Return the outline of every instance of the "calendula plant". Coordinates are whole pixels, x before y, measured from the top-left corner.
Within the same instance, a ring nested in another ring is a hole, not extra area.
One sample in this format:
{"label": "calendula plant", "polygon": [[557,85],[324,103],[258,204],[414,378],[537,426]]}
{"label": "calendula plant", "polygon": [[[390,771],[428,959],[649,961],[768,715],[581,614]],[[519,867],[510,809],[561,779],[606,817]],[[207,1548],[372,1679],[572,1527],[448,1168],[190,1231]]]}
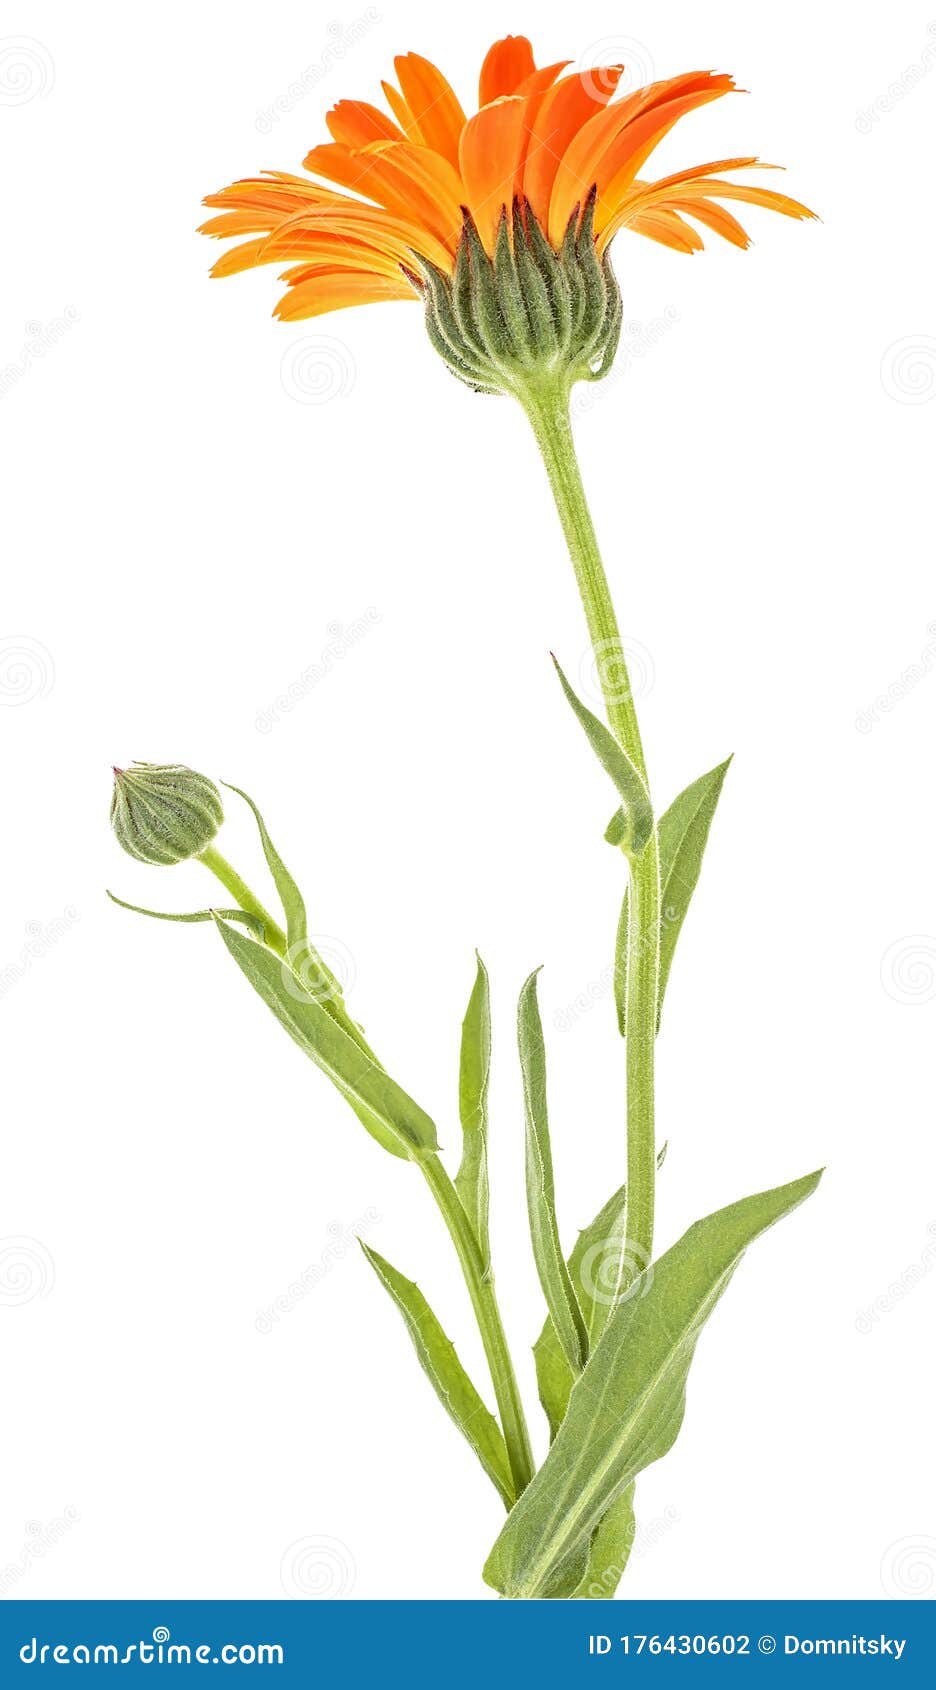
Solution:
{"label": "calendula plant", "polygon": [[367,301],[420,300],[430,341],[454,375],[481,393],[513,396],[528,416],[542,453],[575,573],[604,691],[606,723],[581,702],[556,662],[559,684],[615,794],[605,838],[620,857],[624,884],[613,953],[617,1022],[624,1045],[626,1135],[612,1195],[566,1256],[554,1181],[547,1108],[545,1045],[533,973],[519,994],[518,1037],[525,1103],[528,1233],[547,1312],[535,1348],[538,1387],[552,1442],[537,1468],[495,1289],[488,1224],[487,1138],[491,1024],[488,977],[480,960],[463,1024],[458,1092],[463,1154],[454,1178],[441,1162],[433,1120],[394,1079],[366,1040],[326,962],[310,940],[304,900],[249,797],[282,913],[272,916],[215,846],[222,797],[211,781],[183,767],[138,764],[117,773],[112,816],[118,839],[133,856],[161,865],[196,856],[219,878],[234,904],[161,919],[213,922],[235,963],[300,1047],[326,1073],[375,1140],[421,1172],[451,1234],[486,1354],[497,1412],[491,1413],[419,1288],[366,1244],[364,1253],[401,1313],[425,1372],[499,1493],[508,1515],[484,1567],[485,1580],[507,1598],[613,1595],[634,1537],[634,1479],[673,1444],[683,1416],[686,1378],[700,1331],[750,1242],[814,1191],[819,1173],[739,1201],[699,1221],[662,1255],[654,1256],[654,1192],[659,1157],[654,1116],[654,1062],[662,999],[728,764],[723,762],[691,783],[661,815],[655,812],[622,642],[577,463],[570,425],[570,390],[605,375],[614,359],[623,311],[608,247],[622,229],[690,254],[704,245],[699,226],[743,249],[749,237],[722,202],[739,201],[803,220],[812,213],[773,189],[730,178],[759,164],[747,155],[692,167],[654,181],[639,176],[653,149],[684,115],[734,89],[730,76],[693,71],[615,97],[624,66],[569,73],[567,62],[537,69],[528,40],[509,36],[491,47],[482,66],[478,112],[469,119],[436,66],[412,53],[395,60],[399,86],[383,84],[391,115],[366,102],[342,99],[327,116],[332,139],[309,152],[304,167],[320,180],[275,172],[236,182],[205,202],[219,213],[203,226],[208,235],[249,237],[218,260],[216,276],[286,260],[288,289],[276,312],[287,322]]}

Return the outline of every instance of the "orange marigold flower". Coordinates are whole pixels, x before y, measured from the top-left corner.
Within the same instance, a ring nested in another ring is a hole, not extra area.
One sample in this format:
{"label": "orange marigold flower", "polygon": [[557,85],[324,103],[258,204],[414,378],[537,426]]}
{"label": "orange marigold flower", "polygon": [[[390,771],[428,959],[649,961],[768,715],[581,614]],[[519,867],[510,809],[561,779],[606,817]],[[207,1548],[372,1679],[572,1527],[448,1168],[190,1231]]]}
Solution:
{"label": "orange marigold flower", "polygon": [[[516,287],[527,312],[539,285],[516,244],[524,247],[546,290],[564,289],[549,269],[549,253],[572,282],[583,261],[601,265],[606,289],[616,289],[605,255],[612,238],[625,227],[683,253],[703,248],[699,226],[744,249],[747,233],[720,201],[742,201],[800,219],[814,215],[804,205],[769,188],[723,177],[759,165],[756,157],[742,156],[700,165],[651,182],[638,174],[655,148],[683,115],[735,89],[732,77],[709,71],[691,72],[649,84],[615,100],[624,65],[565,75],[569,61],[537,69],[528,39],[509,36],[491,46],[481,69],[478,111],[469,119],[442,72],[413,52],[395,58],[398,85],[382,84],[391,116],[368,102],[341,99],[326,116],[332,140],[312,148],[303,163],[308,171],[341,189],[278,171],[238,181],[204,201],[218,212],[201,229],[215,237],[249,236],[218,259],[211,274],[222,277],[263,263],[288,261],[288,290],[275,309],[288,322],[360,303],[427,296],[429,275],[457,290],[459,262],[470,272],[469,246],[475,242],[475,272],[486,254],[493,274],[502,247],[500,311],[508,288]],[[513,279],[508,274],[507,251],[515,261]]]}

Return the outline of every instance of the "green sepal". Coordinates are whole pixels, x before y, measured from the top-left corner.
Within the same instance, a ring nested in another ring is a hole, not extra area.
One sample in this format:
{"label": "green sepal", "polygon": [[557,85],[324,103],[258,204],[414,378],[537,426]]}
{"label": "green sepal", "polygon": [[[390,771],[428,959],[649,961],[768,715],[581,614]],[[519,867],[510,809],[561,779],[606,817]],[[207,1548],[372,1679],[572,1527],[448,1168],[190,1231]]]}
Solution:
{"label": "green sepal", "polygon": [[653,815],[651,802],[644,780],[614,735],[576,696],[554,654],[553,661],[564,692],[598,759],[616,787],[623,801],[622,819],[619,825],[614,817],[611,824],[619,827],[617,842],[630,857],[639,856],[653,832]]}
{"label": "green sepal", "polygon": [[253,988],[306,1055],[321,1068],[352,1107],[365,1127],[385,1149],[402,1158],[415,1159],[439,1149],[434,1122],[315,997],[306,991],[282,958],[237,930],[214,912],[214,919],[226,947]]}
{"label": "green sepal", "polygon": [[515,1492],[505,1441],[501,1430],[461,1364],[454,1347],[418,1286],[400,1273],[380,1253],[359,1239],[365,1256],[402,1315],[420,1363],[445,1409],[476,1453],[482,1466],[494,1484],[508,1510],[514,1505]]}

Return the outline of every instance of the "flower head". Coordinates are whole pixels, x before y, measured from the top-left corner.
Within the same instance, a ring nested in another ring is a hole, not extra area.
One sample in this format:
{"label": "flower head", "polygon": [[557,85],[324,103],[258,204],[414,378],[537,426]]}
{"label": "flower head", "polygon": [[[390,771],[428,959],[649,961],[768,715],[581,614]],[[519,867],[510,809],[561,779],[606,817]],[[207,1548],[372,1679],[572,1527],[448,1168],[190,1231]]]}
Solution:
{"label": "flower head", "polygon": [[423,297],[434,342],[457,373],[477,386],[501,388],[512,363],[563,356],[575,374],[602,374],[613,354],[621,313],[606,250],[619,231],[627,228],[680,252],[702,249],[702,228],[744,249],[750,239],[721,201],[741,201],[803,219],[814,214],[774,189],[725,177],[759,165],[749,155],[702,164],[651,182],[639,174],[653,150],[683,116],[735,89],[732,77],[708,71],[688,72],[615,97],[625,68],[618,64],[579,75],[564,62],[537,69],[528,39],[508,36],[491,47],[481,69],[478,111],[468,119],[445,76],[427,60],[412,52],[395,59],[398,85],[382,84],[389,113],[361,100],[340,100],[327,115],[332,140],[311,149],[303,164],[319,181],[274,171],[239,181],[204,202],[219,212],[201,227],[209,236],[249,236],[222,256],[211,273],[219,277],[270,262],[286,263],[288,290],[275,309],[281,320],[294,321],[354,304]]}

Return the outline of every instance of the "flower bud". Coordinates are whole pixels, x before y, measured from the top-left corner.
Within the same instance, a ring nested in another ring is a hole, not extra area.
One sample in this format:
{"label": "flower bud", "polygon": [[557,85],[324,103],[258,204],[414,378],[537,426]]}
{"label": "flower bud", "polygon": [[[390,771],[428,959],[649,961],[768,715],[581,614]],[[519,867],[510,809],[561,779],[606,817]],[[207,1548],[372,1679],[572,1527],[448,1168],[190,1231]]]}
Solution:
{"label": "flower bud", "polygon": [[211,780],[182,765],[163,765],[135,762],[126,770],[114,768],[115,783],[111,807],[111,821],[119,843],[131,856],[153,865],[171,865],[197,855],[211,842],[224,819],[220,792]]}
{"label": "flower bud", "polygon": [[607,257],[598,256],[594,234],[595,192],[573,212],[560,251],[553,250],[528,201],[515,198],[511,213],[503,209],[492,258],[485,249],[471,215],[466,211],[452,277],[427,261],[420,261],[420,276],[410,276],[424,296],[428,337],[454,374],[478,391],[522,395],[542,375],[560,374],[570,385],[579,380],[597,380],[608,371],[617,347],[622,319],[621,294]]}

